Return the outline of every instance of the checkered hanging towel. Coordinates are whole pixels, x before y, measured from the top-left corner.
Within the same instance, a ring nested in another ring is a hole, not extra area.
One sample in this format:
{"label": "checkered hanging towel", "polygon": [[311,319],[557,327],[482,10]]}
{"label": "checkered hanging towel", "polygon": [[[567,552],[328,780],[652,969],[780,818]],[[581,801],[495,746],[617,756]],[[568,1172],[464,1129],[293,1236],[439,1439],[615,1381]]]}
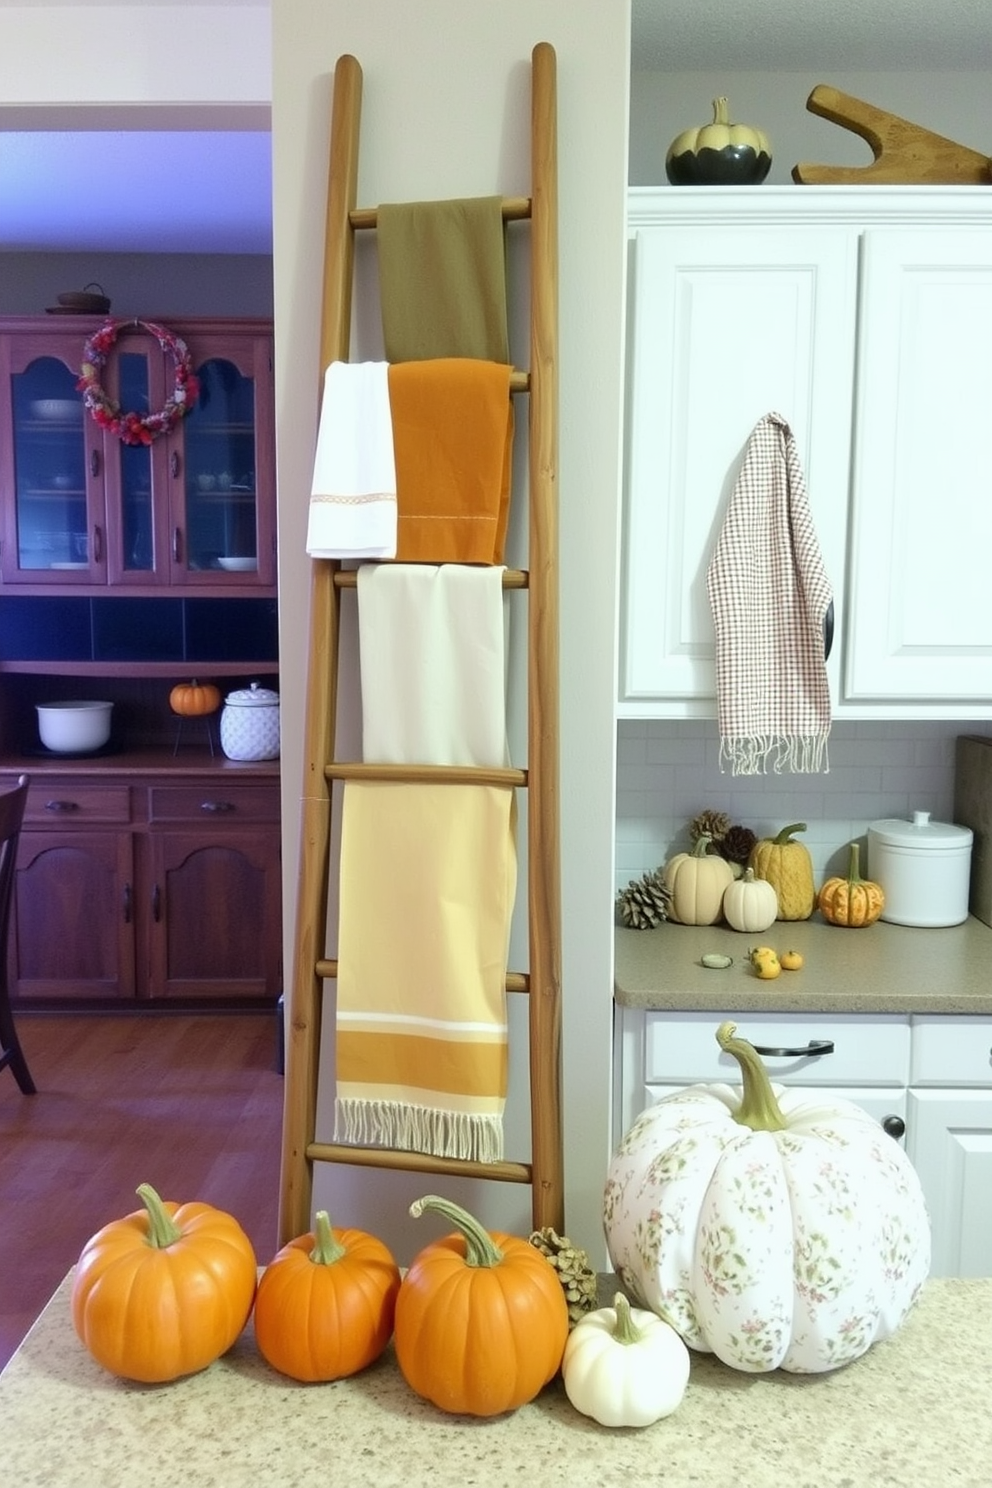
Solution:
{"label": "checkered hanging towel", "polygon": [[780,413],[765,414],[751,434],[707,574],[707,590],[716,632],[716,669],[721,772],[729,762],[733,775],[758,774],[769,769],[802,773],[826,772],[831,709],[824,651],[824,621],[832,594],[810,513],[805,481],[793,434]]}

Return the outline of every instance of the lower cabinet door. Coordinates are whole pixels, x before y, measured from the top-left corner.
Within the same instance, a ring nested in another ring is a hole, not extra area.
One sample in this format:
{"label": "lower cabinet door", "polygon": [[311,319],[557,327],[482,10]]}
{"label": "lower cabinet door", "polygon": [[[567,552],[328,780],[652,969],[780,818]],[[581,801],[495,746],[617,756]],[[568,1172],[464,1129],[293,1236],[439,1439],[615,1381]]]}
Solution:
{"label": "lower cabinet door", "polygon": [[20,839],[10,931],[11,994],[17,1001],[134,998],[135,992],[133,851],[130,832],[24,832]]}
{"label": "lower cabinet door", "polygon": [[147,839],[146,900],[141,909],[147,948],[147,995],[154,998],[233,999],[277,999],[281,983],[281,893],[279,828],[275,827],[217,832],[151,833]]}
{"label": "lower cabinet door", "polygon": [[930,1213],[933,1245],[932,1276],[992,1276],[992,1089],[939,1090],[911,1089],[909,1093],[909,1153],[921,1180]]}

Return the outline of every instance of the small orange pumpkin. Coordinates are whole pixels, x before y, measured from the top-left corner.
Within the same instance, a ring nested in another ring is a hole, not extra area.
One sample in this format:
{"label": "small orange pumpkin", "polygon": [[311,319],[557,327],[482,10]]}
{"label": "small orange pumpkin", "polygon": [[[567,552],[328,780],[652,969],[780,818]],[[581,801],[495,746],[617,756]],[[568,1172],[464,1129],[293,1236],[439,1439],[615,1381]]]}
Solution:
{"label": "small orange pumpkin", "polygon": [[859,865],[859,844],[854,842],[850,844],[848,878],[833,877],[825,881],[819,892],[818,905],[824,918],[831,924],[847,927],[864,927],[873,923],[880,917],[885,904],[884,892],[877,882],[860,878]]}
{"label": "small orange pumpkin", "polygon": [[215,685],[208,683],[201,684],[194,679],[188,683],[177,684],[170,692],[169,701],[172,711],[183,717],[194,717],[207,715],[217,711],[221,703],[221,693]]}
{"label": "small orange pumpkin", "polygon": [[412,1204],[410,1212],[415,1218],[427,1211],[438,1213],[457,1226],[457,1231],[427,1246],[415,1257],[403,1279],[396,1304],[394,1343],[397,1361],[408,1384],[418,1394],[448,1412],[491,1417],[531,1401],[559,1370],[568,1334],[568,1306],[555,1268],[528,1240],[487,1230],[459,1205],[430,1194]]}
{"label": "small orange pumpkin", "polygon": [[315,1231],[293,1239],[278,1252],[260,1278],[255,1304],[254,1331],[260,1353],[275,1370],[303,1382],[328,1381],[355,1374],[380,1356],[392,1335],[395,1304],[401,1281],[399,1267],[385,1245],[373,1235],[357,1229],[332,1229],[326,1210],[315,1215]]}
{"label": "small orange pumpkin", "polygon": [[234,1217],[205,1203],[164,1203],[150,1185],[143,1184],[136,1190],[145,1207],[103,1227],[85,1245],[76,1268],[71,1295],[72,1319],[77,1334],[96,1361],[116,1376],[147,1383],[162,1383],[202,1370],[230,1348],[247,1323],[255,1295],[257,1264],[251,1243]]}

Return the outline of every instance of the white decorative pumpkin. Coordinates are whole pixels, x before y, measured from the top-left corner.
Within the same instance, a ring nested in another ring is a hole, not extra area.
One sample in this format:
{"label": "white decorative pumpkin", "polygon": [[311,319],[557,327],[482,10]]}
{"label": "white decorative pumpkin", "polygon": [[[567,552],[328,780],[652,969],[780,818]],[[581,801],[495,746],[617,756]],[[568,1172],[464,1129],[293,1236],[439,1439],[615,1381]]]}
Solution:
{"label": "white decorative pumpkin", "polygon": [[778,917],[778,896],[772,884],[764,880],[755,879],[753,868],[747,866],[741,878],[737,879],[725,889],[722,904],[723,916],[734,930],[751,933],[759,933],[770,927]]}
{"label": "white decorative pumpkin", "polygon": [[720,1084],[689,1086],[643,1112],[629,1130],[610,1165],[604,1199],[605,1236],[614,1269],[634,1298],[670,1322],[691,1349],[712,1353],[742,1372],[822,1373],[850,1362],[896,1331],[916,1300],[930,1267],[930,1226],[921,1184],[905,1153],[872,1117],[852,1102],[773,1087],[755,1050],[726,1022],[717,1030],[718,1041],[741,1065],[743,1090]]}
{"label": "white decorative pumpkin", "polygon": [[643,1427],[673,1413],[682,1401],[691,1370],[688,1349],[673,1328],[652,1312],[630,1308],[627,1298],[618,1291],[613,1306],[584,1314],[568,1336],[560,1369],[567,1396],[578,1411],[609,1427]]}

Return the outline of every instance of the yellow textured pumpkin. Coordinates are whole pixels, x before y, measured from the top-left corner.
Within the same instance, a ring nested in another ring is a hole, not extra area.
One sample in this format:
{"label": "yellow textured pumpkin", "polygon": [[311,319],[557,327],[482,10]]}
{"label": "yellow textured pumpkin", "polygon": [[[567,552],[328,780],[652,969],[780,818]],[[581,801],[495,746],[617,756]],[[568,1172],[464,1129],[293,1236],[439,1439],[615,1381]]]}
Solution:
{"label": "yellow textured pumpkin", "polygon": [[804,844],[793,840],[792,834],[806,830],[806,823],[794,823],[785,827],[773,838],[758,840],[751,852],[748,864],[753,868],[755,877],[771,883],[778,897],[778,920],[801,920],[811,917],[817,901],[811,855]]}
{"label": "yellow textured pumpkin", "polygon": [[692,853],[678,853],[663,866],[662,879],[671,894],[669,918],[683,924],[696,925],[709,925],[719,920],[723,912],[723,899],[725,891],[734,880],[732,869],[726,860],[707,851],[711,841],[710,835],[702,834],[697,841]]}
{"label": "yellow textured pumpkin", "polygon": [[885,904],[884,892],[878,883],[860,878],[859,843],[851,842],[849,852],[848,878],[834,877],[827,879],[819,891],[818,905],[824,918],[831,924],[854,928],[870,925],[880,917]]}
{"label": "yellow textured pumpkin", "polygon": [[193,717],[211,714],[220,707],[221,697],[219,689],[213,684],[201,684],[194,679],[190,682],[178,684],[172,688],[169,699],[171,710],[182,717]]}

